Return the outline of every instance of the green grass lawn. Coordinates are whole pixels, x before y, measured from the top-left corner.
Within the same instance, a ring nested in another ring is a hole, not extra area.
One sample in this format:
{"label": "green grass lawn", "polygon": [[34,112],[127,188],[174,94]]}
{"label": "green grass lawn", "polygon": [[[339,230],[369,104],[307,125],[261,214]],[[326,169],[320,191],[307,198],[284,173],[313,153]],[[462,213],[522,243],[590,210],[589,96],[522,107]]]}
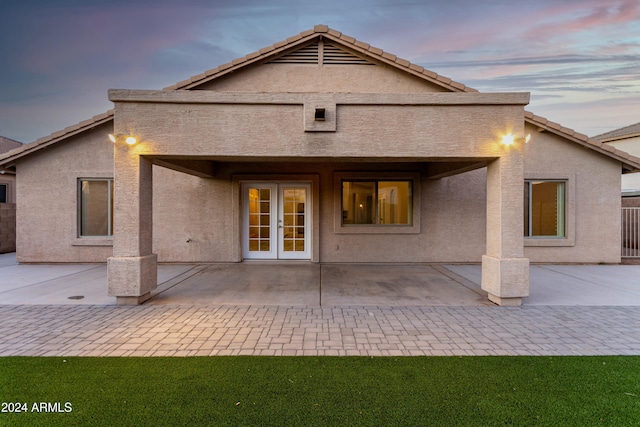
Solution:
{"label": "green grass lawn", "polygon": [[[54,358],[14,357],[0,358],[0,400],[5,411],[16,409],[16,403],[27,407],[27,413],[0,413],[0,426],[84,426],[211,425],[336,426],[340,425],[405,426],[417,425],[440,426],[542,425],[555,426],[577,425],[640,426],[640,357],[617,357],[236,357],[180,358]],[[34,409],[48,409],[56,412],[38,412]]]}

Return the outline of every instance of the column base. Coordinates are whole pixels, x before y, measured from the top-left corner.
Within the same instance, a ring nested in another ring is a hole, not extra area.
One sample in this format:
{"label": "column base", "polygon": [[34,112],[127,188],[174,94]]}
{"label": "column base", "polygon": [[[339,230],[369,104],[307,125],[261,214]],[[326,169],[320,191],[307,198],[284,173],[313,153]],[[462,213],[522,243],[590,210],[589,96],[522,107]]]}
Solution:
{"label": "column base", "polygon": [[111,257],[107,259],[108,282],[108,296],[116,296],[118,304],[139,304],[150,298],[150,292],[157,288],[157,254],[151,254],[146,256],[134,257]]}
{"label": "column base", "polygon": [[143,303],[152,297],[150,292],[144,295],[136,297],[132,296],[120,296],[116,297],[116,304],[119,305],[138,305]]}
{"label": "column base", "polygon": [[488,299],[492,302],[500,306],[521,306],[522,304],[522,298],[518,297],[512,298],[502,298],[489,293],[488,295]]}
{"label": "column base", "polygon": [[488,292],[490,300],[497,304],[515,306],[521,305],[523,297],[529,296],[529,260],[526,258],[499,258],[483,255],[482,260],[482,279],[481,286],[484,291]]}

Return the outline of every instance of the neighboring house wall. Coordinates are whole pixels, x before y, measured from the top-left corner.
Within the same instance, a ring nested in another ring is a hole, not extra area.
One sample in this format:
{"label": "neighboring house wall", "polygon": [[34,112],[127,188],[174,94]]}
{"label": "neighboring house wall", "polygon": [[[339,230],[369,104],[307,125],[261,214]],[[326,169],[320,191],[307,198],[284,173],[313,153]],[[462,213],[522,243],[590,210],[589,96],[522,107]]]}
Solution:
{"label": "neighboring house wall", "polygon": [[538,132],[533,126],[527,125],[526,132],[532,134],[532,139],[525,147],[525,179],[559,179],[567,181],[567,196],[566,217],[567,239],[543,239],[529,238],[525,239],[525,255],[533,262],[600,262],[615,263],[620,261],[620,194],[610,189],[617,188],[620,177],[620,163],[547,132]]}
{"label": "neighboring house wall", "polygon": [[0,203],[0,253],[14,252],[16,249],[16,203]]}
{"label": "neighboring house wall", "polygon": [[[0,203],[0,253],[14,252],[16,248],[16,177],[14,173],[0,169]],[[0,154],[4,153],[21,146],[18,142],[0,136]]]}
{"label": "neighboring house wall", "polygon": [[[609,142],[607,144],[636,156],[640,156],[640,136],[635,136],[637,137],[623,139]],[[629,191],[633,190],[637,191],[640,190],[640,172],[636,172],[638,173],[622,174],[621,187],[623,191],[625,190]]]}

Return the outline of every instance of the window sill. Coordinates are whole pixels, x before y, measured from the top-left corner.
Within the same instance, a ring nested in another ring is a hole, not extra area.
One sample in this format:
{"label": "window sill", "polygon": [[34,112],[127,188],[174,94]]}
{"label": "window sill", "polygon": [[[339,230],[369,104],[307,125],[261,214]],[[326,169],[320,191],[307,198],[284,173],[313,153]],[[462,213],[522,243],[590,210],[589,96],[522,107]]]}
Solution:
{"label": "window sill", "polygon": [[413,226],[381,226],[356,225],[352,226],[342,226],[336,227],[335,232],[337,234],[420,234],[420,230],[419,227]]}
{"label": "window sill", "polygon": [[73,246],[113,246],[113,238],[101,237],[94,238],[90,237],[85,237],[83,238],[76,238],[72,245]]}
{"label": "window sill", "polygon": [[524,247],[569,247],[575,246],[575,241],[571,238],[530,238],[524,237]]}

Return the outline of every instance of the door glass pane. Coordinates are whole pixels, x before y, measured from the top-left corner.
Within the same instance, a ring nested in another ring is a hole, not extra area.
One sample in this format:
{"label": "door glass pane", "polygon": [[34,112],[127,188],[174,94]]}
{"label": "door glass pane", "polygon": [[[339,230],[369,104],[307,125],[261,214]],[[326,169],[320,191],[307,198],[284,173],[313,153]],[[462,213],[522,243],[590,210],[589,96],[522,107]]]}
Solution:
{"label": "door glass pane", "polygon": [[304,251],[306,203],[306,189],[302,188],[288,188],[283,190],[283,219],[283,252],[293,252]]}
{"label": "door glass pane", "polygon": [[248,190],[249,204],[249,251],[255,252],[270,251],[271,198],[271,189],[266,189],[251,188]]}

